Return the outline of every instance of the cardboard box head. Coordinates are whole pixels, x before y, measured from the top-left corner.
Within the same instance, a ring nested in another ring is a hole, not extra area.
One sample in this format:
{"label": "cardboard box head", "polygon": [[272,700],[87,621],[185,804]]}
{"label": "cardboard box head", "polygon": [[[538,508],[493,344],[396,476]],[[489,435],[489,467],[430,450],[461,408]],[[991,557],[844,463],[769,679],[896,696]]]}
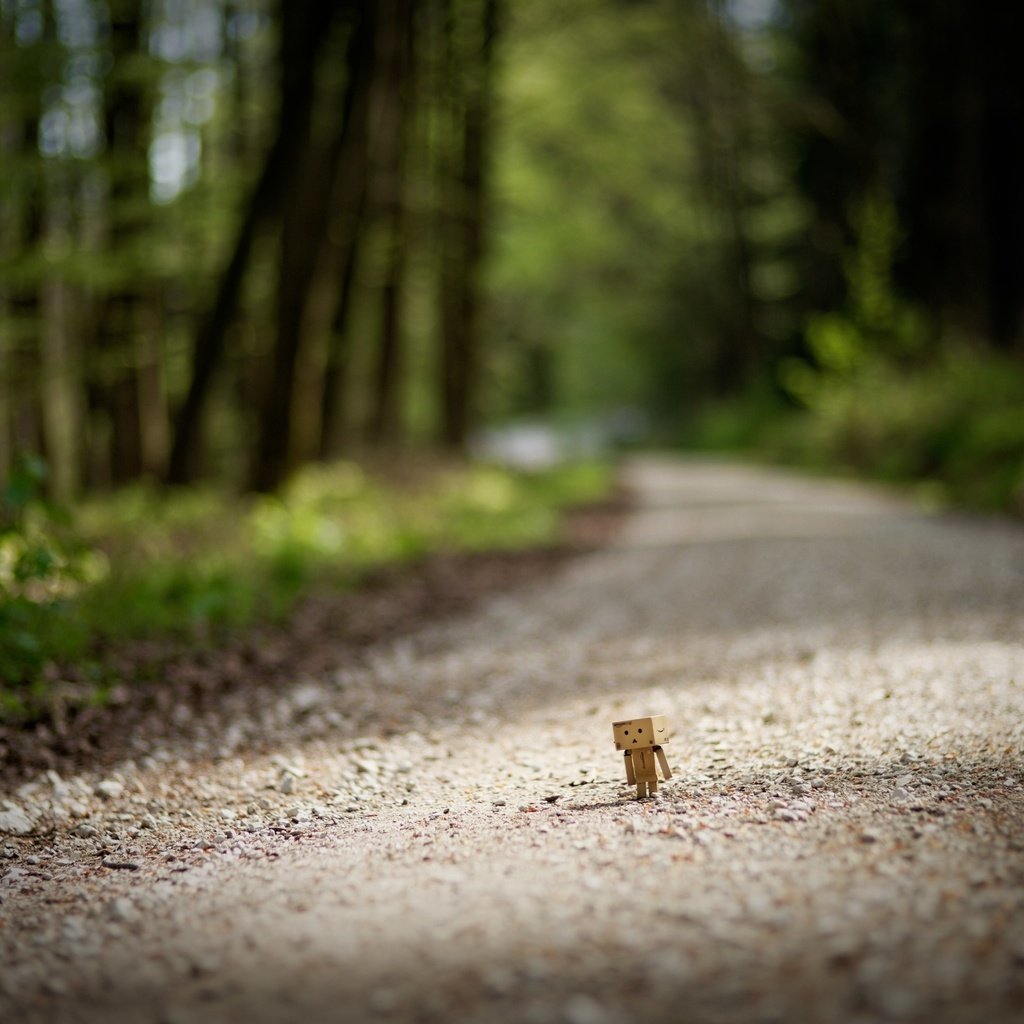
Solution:
{"label": "cardboard box head", "polygon": [[618,750],[624,750],[661,745],[670,739],[666,717],[662,714],[643,718],[616,722],[612,724],[614,741]]}

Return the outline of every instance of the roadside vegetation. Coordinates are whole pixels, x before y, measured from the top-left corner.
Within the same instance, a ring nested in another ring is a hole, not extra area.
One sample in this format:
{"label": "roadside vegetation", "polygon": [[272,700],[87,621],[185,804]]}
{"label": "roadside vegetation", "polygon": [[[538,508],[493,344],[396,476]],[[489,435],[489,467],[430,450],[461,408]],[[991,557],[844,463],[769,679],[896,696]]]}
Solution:
{"label": "roadside vegetation", "polygon": [[915,485],[929,501],[1024,516],[1024,365],[1017,356],[936,328],[921,309],[901,298],[892,281],[900,238],[893,208],[873,201],[865,204],[858,219],[858,236],[843,262],[847,301],[842,310],[810,316],[804,334],[804,354],[780,361],[773,379],[734,401],[719,403],[697,417],[685,440],[696,447],[739,451],[806,468],[848,473],[885,482]]}
{"label": "roadside vegetation", "polygon": [[963,346],[947,348],[941,358],[925,366],[907,368],[879,359],[848,378],[825,381],[806,410],[784,416],[767,430],[758,451],[778,461],[816,469],[853,473],[871,479],[914,486],[929,502],[1024,517],[1024,371],[1016,360]]}
{"label": "roadside vegetation", "polygon": [[375,567],[410,564],[435,552],[551,543],[561,508],[607,485],[607,471],[588,468],[525,476],[462,462],[482,434],[522,423],[563,425],[581,445],[650,443],[750,453],[795,465],[925,486],[931,499],[1020,514],[1024,505],[1024,148],[1012,130],[1024,117],[1019,7],[800,0],[386,0],[1,0],[0,30],[0,700],[9,719],[32,720],[72,674],[82,700],[105,700],[114,674],[107,652],[133,637],[176,636],[193,646],[261,621],[282,620],[313,587],[352,588]]}
{"label": "roadside vegetation", "polygon": [[838,473],[907,487],[928,504],[1024,517],[1024,371],[1014,359],[962,345],[950,345],[933,364],[909,367],[876,358],[852,375],[810,374],[815,390],[797,405],[782,393],[761,391],[736,401],[720,403],[698,416],[683,432],[683,445],[688,448],[767,460],[815,472]]}
{"label": "roadside vegetation", "polygon": [[[67,667],[75,665],[76,700],[101,702],[119,680],[108,653],[120,643],[144,638],[173,639],[192,645],[212,644],[227,633],[254,623],[283,620],[301,598],[319,586],[353,590],[373,570],[401,565],[441,552],[519,549],[557,544],[563,512],[570,506],[597,500],[608,493],[613,477],[609,466],[592,462],[526,474],[489,465],[439,464],[402,474],[393,467],[375,472],[352,461],[304,468],[276,495],[230,497],[212,488],[168,493],[143,484],[79,504],[72,513],[41,498],[47,467],[36,459],[22,462],[4,490],[0,538],[0,721],[28,721],[44,715],[55,690],[62,689]],[[93,684],[82,690],[83,673]]]}

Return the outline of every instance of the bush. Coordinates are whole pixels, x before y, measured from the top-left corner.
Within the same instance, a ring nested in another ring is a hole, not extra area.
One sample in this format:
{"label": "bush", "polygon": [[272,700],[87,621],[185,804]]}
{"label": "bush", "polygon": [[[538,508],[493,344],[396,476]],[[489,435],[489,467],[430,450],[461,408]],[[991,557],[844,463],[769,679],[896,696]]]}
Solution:
{"label": "bush", "polygon": [[351,586],[371,567],[408,562],[432,551],[493,549],[547,544],[555,539],[562,507],[599,497],[610,488],[611,472],[605,465],[573,466],[530,475],[482,465],[420,473],[414,483],[388,483],[351,463],[306,467],[277,495],[243,500],[200,489],[169,494],[141,486],[83,504],[72,521],[44,504],[39,495],[46,468],[37,461],[25,461],[4,492],[0,537],[0,719],[23,720],[44,715],[60,665],[77,666],[76,678],[89,677],[93,688],[83,696],[89,700],[113,682],[97,658],[99,649],[140,637],[176,638],[189,643],[210,643],[222,630],[285,615],[312,585]]}
{"label": "bush", "polygon": [[846,470],[889,481],[927,481],[950,501],[979,508],[1024,513],[1024,364],[985,348],[973,349],[941,342],[928,330],[921,314],[898,297],[892,285],[892,266],[901,237],[893,205],[879,196],[865,201],[856,217],[857,241],[844,260],[848,300],[846,310],[813,316],[804,337],[809,359],[788,359],[779,368],[780,383],[806,409],[770,434],[769,450],[778,457],[808,465]]}
{"label": "bush", "polygon": [[768,436],[767,449],[774,457],[804,465],[841,469],[887,481],[929,481],[950,501],[976,508],[1024,513],[1024,366],[994,353],[945,348],[929,365],[910,367],[875,359],[854,375],[823,380],[806,411],[792,417]]}
{"label": "bush", "polygon": [[40,498],[46,474],[45,466],[39,459],[23,458],[16,464],[0,497],[0,713],[9,718],[28,714],[38,695],[46,665],[55,657],[79,656],[84,646],[85,634],[72,610],[73,598],[96,575],[97,563],[83,546],[76,542],[64,516]]}

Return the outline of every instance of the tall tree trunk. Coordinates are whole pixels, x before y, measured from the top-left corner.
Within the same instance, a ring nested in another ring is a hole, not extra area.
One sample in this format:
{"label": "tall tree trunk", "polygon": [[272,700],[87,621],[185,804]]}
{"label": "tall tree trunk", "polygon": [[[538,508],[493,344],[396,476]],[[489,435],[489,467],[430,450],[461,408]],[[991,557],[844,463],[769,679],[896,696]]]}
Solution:
{"label": "tall tree trunk", "polygon": [[985,17],[954,4],[922,5],[907,44],[909,145],[903,174],[902,211],[908,230],[904,278],[914,298],[942,314],[945,322],[1007,350],[1016,347],[1024,354],[1024,194],[1019,186],[1024,170],[1024,73],[1018,51],[1024,20],[1019,5],[1003,5],[986,10]]}
{"label": "tall tree trunk", "polygon": [[448,101],[461,119],[455,142],[455,166],[449,169],[449,188],[443,198],[440,269],[441,347],[441,441],[447,447],[458,450],[464,448],[473,417],[479,371],[481,276],[485,252],[491,108],[493,104],[493,70],[499,18],[498,0],[482,0],[475,52],[462,55],[469,69],[462,82],[458,82],[455,30],[455,6],[449,1],[446,7],[447,78],[452,83]]}
{"label": "tall tree trunk", "polygon": [[381,332],[376,371],[374,405],[370,428],[370,439],[377,444],[394,444],[400,438],[400,390],[404,344],[402,318],[406,261],[405,217],[401,198],[397,198],[390,220],[386,272],[381,294]]}
{"label": "tall tree trunk", "polygon": [[322,383],[321,425],[318,455],[322,461],[338,457],[343,447],[343,432],[346,419],[346,397],[351,346],[348,327],[360,248],[361,226],[361,211],[365,196],[360,195],[358,208],[352,222],[352,235],[345,241],[340,270],[337,302],[329,333]]}
{"label": "tall tree trunk", "polygon": [[206,315],[202,318],[193,343],[190,380],[186,395],[175,417],[172,442],[166,479],[170,484],[184,484],[194,479],[200,468],[199,447],[203,412],[216,371],[223,356],[228,329],[233,321],[258,229],[272,216],[284,187],[290,143],[279,136],[270,151],[241,223],[229,261],[219,281],[215,297]]}
{"label": "tall tree trunk", "polygon": [[137,350],[143,296],[138,283],[140,238],[145,228],[144,214],[149,186],[147,161],[148,105],[141,85],[130,68],[143,49],[142,0],[116,0],[109,5],[113,71],[104,101],[104,112],[109,188],[107,216],[107,245],[111,261],[117,264],[116,280],[102,300],[97,328],[98,366],[94,368],[94,396],[100,412],[109,423],[109,447],[106,454],[110,482],[121,483],[138,477],[143,469]]}
{"label": "tall tree trunk", "polygon": [[439,213],[438,217],[439,323],[439,381],[440,441],[444,447],[459,449],[464,441],[465,386],[464,381],[466,338],[460,307],[460,290],[464,275],[464,252],[461,245],[460,230],[463,202],[459,171],[461,159],[459,127],[463,119],[463,84],[458,77],[459,64],[456,52],[456,16],[454,0],[442,0],[440,108],[438,130]]}
{"label": "tall tree trunk", "polygon": [[161,341],[165,314],[159,295],[149,297],[138,318],[137,369],[136,375],[138,392],[140,452],[143,473],[158,480],[165,472],[169,448],[169,422]]}
{"label": "tall tree trunk", "polygon": [[[323,173],[322,168],[309,166],[304,175],[306,187],[291,189],[285,200],[279,252],[275,340],[270,376],[266,384],[260,408],[257,443],[253,456],[249,485],[252,490],[271,491],[281,483],[289,467],[292,430],[292,405],[297,364],[304,333],[304,316],[322,224],[316,215],[319,204],[314,201],[311,187]],[[314,163],[306,154],[307,165]]]}
{"label": "tall tree trunk", "polygon": [[377,121],[381,137],[379,157],[374,170],[375,204],[384,219],[387,234],[383,285],[381,289],[381,329],[374,385],[373,406],[369,426],[370,440],[375,443],[394,443],[399,437],[400,390],[404,349],[402,310],[405,284],[407,237],[405,185],[406,149],[414,80],[413,57],[413,4],[408,0],[392,0],[381,5],[382,29],[380,50],[382,67],[380,77],[382,92]]}
{"label": "tall tree trunk", "polygon": [[49,489],[52,496],[59,501],[66,502],[73,498],[79,487],[81,463],[81,435],[84,416],[79,369],[70,328],[72,321],[69,307],[73,299],[70,288],[64,281],[52,280],[45,283],[43,293],[47,313],[42,333],[40,349],[40,382],[43,423],[49,457]]}
{"label": "tall tree trunk", "polygon": [[359,20],[350,39],[347,64],[349,70],[343,106],[343,120],[337,157],[338,170],[332,207],[336,211],[330,234],[333,243],[325,254],[325,262],[336,281],[337,291],[327,339],[321,386],[320,432],[317,453],[321,461],[340,455],[346,414],[345,403],[350,347],[348,330],[364,228],[371,155],[370,116],[377,62],[377,34],[380,29],[374,3],[362,6]]}
{"label": "tall tree trunk", "polygon": [[[311,115],[315,94],[311,91],[296,136],[297,177],[284,202],[279,257],[275,341],[272,359],[272,371],[261,402],[257,444],[250,467],[249,488],[266,492],[279,486],[290,467],[293,405],[297,366],[306,332],[306,308],[325,237],[338,160],[344,149],[345,123],[339,124],[328,145],[311,145]],[[293,46],[285,50],[284,60],[315,62],[320,45],[339,4],[335,2],[326,21],[308,15],[292,27]],[[357,24],[350,29],[350,43],[362,38]],[[353,63],[349,63],[347,94],[352,93]],[[284,34],[290,16],[286,7]],[[354,61],[352,44],[347,59]],[[317,9],[318,16],[323,19],[324,9]]]}
{"label": "tall tree trunk", "polygon": [[984,97],[984,112],[982,118],[982,171],[985,200],[983,230],[988,269],[986,295],[988,333],[995,345],[1024,357],[1024,194],[1020,185],[1024,179],[1024,63],[1020,58],[1020,45],[1024,24],[1024,14],[1019,5],[997,5],[980,20],[983,37],[982,93]]}
{"label": "tall tree trunk", "polygon": [[[0,480],[23,450],[48,456],[49,437],[41,393],[43,348],[50,322],[43,294],[46,286],[45,271],[28,268],[44,266],[40,257],[45,241],[48,194],[39,153],[39,129],[44,107],[44,94],[59,73],[51,55],[57,34],[52,0],[43,0],[34,10],[5,8],[3,15],[5,78],[13,93],[5,102],[0,129],[4,146],[6,186],[13,186],[0,229],[1,255],[21,272],[0,283],[0,390]],[[35,23],[31,42],[20,46],[14,41],[23,21]]]}
{"label": "tall tree trunk", "polygon": [[281,27],[280,62],[281,89],[276,132],[242,220],[229,261],[221,277],[210,310],[200,323],[193,347],[189,389],[175,419],[174,434],[167,475],[168,483],[187,483],[198,472],[198,448],[201,432],[201,418],[215,374],[223,357],[227,333],[235,315],[257,233],[278,211],[283,197],[296,180],[298,163],[303,159],[309,133],[310,113],[315,93],[317,58],[339,6],[338,0],[279,0],[278,19]]}
{"label": "tall tree trunk", "polygon": [[[12,284],[7,291],[7,371],[11,417],[10,421],[12,458],[24,450],[39,452],[43,445],[45,433],[39,419],[39,405],[36,394],[41,337],[44,330],[42,305],[40,301],[41,281],[35,275]],[[28,262],[37,257],[43,241],[44,199],[41,173],[25,175],[26,182],[20,196],[14,229],[16,251]],[[20,156],[27,161],[37,152],[39,110],[28,110],[21,126]]]}

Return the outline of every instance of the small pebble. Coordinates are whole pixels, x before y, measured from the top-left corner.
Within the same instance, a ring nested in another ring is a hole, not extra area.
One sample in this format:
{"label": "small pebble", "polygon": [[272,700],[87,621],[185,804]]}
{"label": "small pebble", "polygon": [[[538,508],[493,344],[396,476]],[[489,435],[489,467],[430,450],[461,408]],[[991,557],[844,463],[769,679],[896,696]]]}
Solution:
{"label": "small pebble", "polygon": [[32,832],[33,822],[30,816],[23,810],[9,803],[6,810],[0,811],[0,833],[7,833],[17,835],[26,835]]}
{"label": "small pebble", "polygon": [[565,1005],[563,1009],[563,1018],[566,1024],[605,1024],[609,1019],[608,1012],[603,1005],[591,996],[584,994],[576,994]]}
{"label": "small pebble", "polygon": [[117,780],[107,779],[98,783],[95,787],[94,791],[96,795],[106,800],[112,800],[120,798],[124,792],[124,785]]}
{"label": "small pebble", "polygon": [[109,921],[117,923],[122,923],[127,921],[134,917],[134,907],[130,900],[123,897],[119,897],[109,901],[104,908],[104,916]]}

